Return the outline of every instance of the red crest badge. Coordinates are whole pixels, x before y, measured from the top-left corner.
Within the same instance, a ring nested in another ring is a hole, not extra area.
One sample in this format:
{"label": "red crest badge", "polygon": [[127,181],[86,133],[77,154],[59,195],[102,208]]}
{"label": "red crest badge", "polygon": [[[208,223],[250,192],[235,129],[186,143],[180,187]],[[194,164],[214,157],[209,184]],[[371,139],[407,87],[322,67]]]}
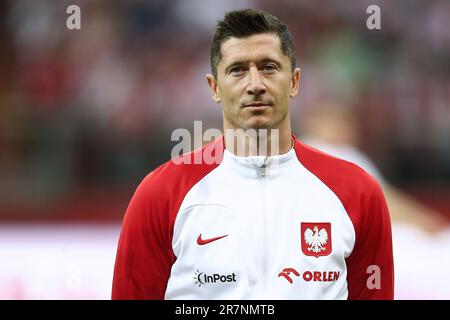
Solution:
{"label": "red crest badge", "polygon": [[332,244],[331,223],[305,223],[301,222],[301,241],[302,251],[305,255],[317,257],[330,255],[332,251]]}

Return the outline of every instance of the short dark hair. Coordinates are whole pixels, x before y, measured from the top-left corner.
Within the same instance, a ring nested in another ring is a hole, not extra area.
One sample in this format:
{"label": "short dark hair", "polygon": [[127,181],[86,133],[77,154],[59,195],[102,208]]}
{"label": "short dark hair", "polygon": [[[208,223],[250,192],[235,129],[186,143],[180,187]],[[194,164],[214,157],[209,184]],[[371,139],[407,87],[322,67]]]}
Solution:
{"label": "short dark hair", "polygon": [[246,9],[242,10],[227,12],[224,19],[218,22],[211,42],[210,52],[211,72],[217,80],[217,66],[222,58],[221,49],[221,44],[230,37],[244,38],[253,35],[263,33],[270,33],[275,34],[279,37],[281,45],[281,51],[290,59],[292,71],[295,69],[295,53],[293,39],[286,25],[274,16],[263,11],[252,9]]}

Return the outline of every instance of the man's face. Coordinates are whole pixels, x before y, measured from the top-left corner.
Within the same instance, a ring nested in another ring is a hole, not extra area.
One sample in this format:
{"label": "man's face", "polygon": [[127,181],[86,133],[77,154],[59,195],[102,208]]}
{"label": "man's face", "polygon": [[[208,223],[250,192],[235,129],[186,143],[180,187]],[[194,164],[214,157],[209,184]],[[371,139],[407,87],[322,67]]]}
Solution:
{"label": "man's face", "polygon": [[300,70],[296,69],[292,72],[289,58],[281,52],[280,39],[276,34],[263,33],[244,38],[238,38],[232,37],[224,41],[221,46],[222,58],[217,67],[217,80],[211,75],[207,75],[207,80],[211,90],[213,98],[216,102],[223,102],[224,122],[225,129],[231,128],[235,129],[240,128],[245,130],[249,128],[257,129],[262,128],[273,129],[289,123],[289,100],[297,94]]}

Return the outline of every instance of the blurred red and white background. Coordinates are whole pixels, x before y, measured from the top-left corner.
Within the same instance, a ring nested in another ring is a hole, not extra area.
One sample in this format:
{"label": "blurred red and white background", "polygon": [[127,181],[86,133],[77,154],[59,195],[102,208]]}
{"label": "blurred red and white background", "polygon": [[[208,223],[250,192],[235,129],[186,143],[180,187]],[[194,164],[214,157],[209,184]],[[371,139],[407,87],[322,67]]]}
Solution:
{"label": "blurred red and white background", "polygon": [[[109,299],[116,247],[122,218],[134,190],[142,178],[158,165],[169,159],[174,142],[170,141],[171,132],[180,127],[192,130],[194,120],[203,120],[203,128],[221,128],[221,110],[211,99],[203,76],[209,72],[209,43],[215,23],[226,11],[248,7],[266,10],[286,22],[294,36],[298,64],[302,69],[300,94],[292,103],[293,130],[302,139],[305,118],[321,100],[333,101],[351,113],[360,138],[355,146],[371,158],[388,182],[423,205],[439,213],[445,222],[439,232],[430,235],[414,224],[394,223],[394,249],[396,269],[396,299],[450,299],[450,235],[447,224],[450,217],[450,2],[444,0],[358,1],[332,0],[326,1],[300,0],[191,1],[23,0],[0,1],[0,299]],[[72,3],[81,7],[81,30],[68,30],[66,9]],[[381,30],[368,30],[366,9],[372,3],[381,7]]]}

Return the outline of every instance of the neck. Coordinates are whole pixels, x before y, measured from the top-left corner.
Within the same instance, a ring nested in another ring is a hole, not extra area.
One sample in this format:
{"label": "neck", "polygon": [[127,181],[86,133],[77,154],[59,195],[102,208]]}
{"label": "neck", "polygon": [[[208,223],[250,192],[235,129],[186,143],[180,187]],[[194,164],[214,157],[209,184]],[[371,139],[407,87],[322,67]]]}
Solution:
{"label": "neck", "polygon": [[287,125],[276,128],[268,129],[255,129],[251,128],[246,130],[224,126],[224,130],[225,146],[229,151],[238,156],[273,156],[287,153],[292,148],[293,144],[291,136],[291,129],[289,121]]}

